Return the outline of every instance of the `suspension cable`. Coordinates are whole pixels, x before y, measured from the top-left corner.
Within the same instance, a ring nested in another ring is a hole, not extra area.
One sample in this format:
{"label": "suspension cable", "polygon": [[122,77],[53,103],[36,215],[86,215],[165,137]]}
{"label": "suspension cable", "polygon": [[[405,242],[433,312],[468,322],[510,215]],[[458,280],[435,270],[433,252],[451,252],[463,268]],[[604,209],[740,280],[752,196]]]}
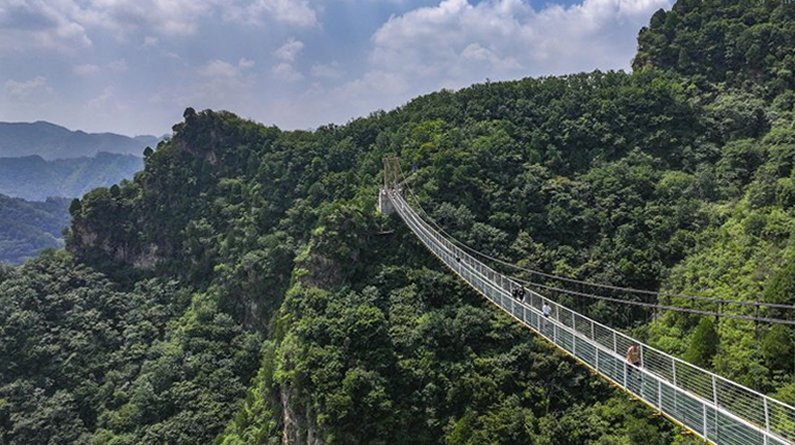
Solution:
{"label": "suspension cable", "polygon": [[[582,297],[626,305],[630,305],[666,311],[672,311],[705,316],[710,316],[747,321],[795,326],[795,321],[776,318],[754,316],[713,311],[690,308],[637,301],[609,297],[552,286],[527,280],[515,276],[503,275],[510,281],[514,283],[514,285],[519,284],[532,288],[533,287],[580,297]],[[426,224],[428,223],[421,218],[415,212],[414,217]],[[538,295],[542,298],[548,299],[550,298]],[[477,268],[472,270],[478,272]]]}
{"label": "suspension cable", "polygon": [[403,179],[402,183],[413,198],[417,206],[431,224],[444,235],[464,249],[477,256],[500,264],[507,267],[550,279],[582,285],[622,292],[634,293],[667,298],[677,298],[698,301],[759,307],[765,307],[790,310],[795,310],[795,306],[786,304],[708,297],[683,294],[675,294],[604,284],[595,283],[561,276],[519,266],[484,253],[479,251],[454,237],[438,224],[422,206],[418,197],[409,185],[409,182],[399,163],[397,163],[400,174]]}
{"label": "suspension cable", "polygon": [[795,326],[795,321],[781,319],[720,312],[673,306],[651,303],[640,301],[626,300],[612,297],[608,297],[556,287],[521,279],[516,277],[509,277],[509,279],[516,281],[529,287],[535,287],[551,291],[592,299],[662,310],[688,313],[700,315],[768,323]]}

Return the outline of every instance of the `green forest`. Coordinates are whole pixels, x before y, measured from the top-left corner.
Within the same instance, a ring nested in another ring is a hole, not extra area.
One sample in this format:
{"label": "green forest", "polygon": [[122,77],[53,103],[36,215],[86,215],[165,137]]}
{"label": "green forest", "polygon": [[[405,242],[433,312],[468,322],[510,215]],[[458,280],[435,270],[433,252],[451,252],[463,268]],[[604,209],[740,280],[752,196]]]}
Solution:
{"label": "green forest", "polygon": [[59,248],[63,247],[63,231],[68,227],[70,222],[68,210],[70,200],[63,198],[50,198],[43,202],[31,202],[17,198],[13,198],[0,194],[0,263],[18,264],[35,256],[44,249]]}
{"label": "green forest", "polygon": [[[438,443],[457,444],[691,444],[698,440],[597,377],[489,305],[430,255],[397,217],[375,211],[385,156],[399,155],[423,207],[451,234],[484,252],[522,266],[597,283],[707,296],[795,304],[795,3],[749,0],[679,0],[670,11],[658,11],[640,33],[632,72],[597,72],[484,84],[421,96],[394,110],[311,131],[284,131],[242,119],[229,112],[187,109],[169,140],[145,151],[144,169],[131,180],[94,190],[71,203],[65,250],[49,250],[21,266],[0,268],[0,444],[61,443],[112,444]],[[673,312],[654,314],[614,305],[572,300],[564,303],[669,352],[788,403],[795,403],[795,338],[791,329]],[[710,302],[679,302],[711,310]],[[766,310],[760,316],[793,317]]]}

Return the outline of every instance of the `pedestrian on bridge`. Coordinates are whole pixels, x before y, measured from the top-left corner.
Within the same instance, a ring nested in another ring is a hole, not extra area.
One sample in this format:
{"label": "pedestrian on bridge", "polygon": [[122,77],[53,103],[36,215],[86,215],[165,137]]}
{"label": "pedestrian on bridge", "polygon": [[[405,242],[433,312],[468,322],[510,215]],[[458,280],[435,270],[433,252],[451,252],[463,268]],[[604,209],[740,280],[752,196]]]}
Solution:
{"label": "pedestrian on bridge", "polygon": [[[542,309],[542,313],[544,317],[542,333],[544,329],[548,330],[550,327],[549,319],[551,314],[552,309],[551,307],[545,299],[543,302]],[[554,336],[554,332],[553,330],[553,334]]]}
{"label": "pedestrian on bridge", "polygon": [[[637,343],[632,343],[629,347],[627,351],[626,357],[628,365],[627,368],[627,385],[631,381],[634,369],[641,367],[641,349]],[[641,383],[642,381],[642,374],[641,376]]]}
{"label": "pedestrian on bridge", "polygon": [[525,294],[525,289],[521,286],[517,286],[519,287],[514,288],[512,292],[512,296],[517,300],[523,302]]}
{"label": "pedestrian on bridge", "polygon": [[545,318],[549,318],[551,314],[551,307],[546,300],[545,302],[544,300],[542,307],[542,313]]}

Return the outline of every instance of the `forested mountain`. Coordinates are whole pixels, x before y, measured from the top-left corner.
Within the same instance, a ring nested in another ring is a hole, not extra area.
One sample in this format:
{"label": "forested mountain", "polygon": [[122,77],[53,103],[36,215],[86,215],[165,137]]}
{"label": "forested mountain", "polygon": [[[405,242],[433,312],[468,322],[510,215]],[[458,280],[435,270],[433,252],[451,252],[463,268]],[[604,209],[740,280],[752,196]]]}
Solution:
{"label": "forested mountain", "polygon": [[43,201],[50,197],[63,197],[68,198],[81,197],[90,190],[99,187],[108,187],[125,179],[131,179],[135,173],[143,169],[143,159],[139,156],[115,154],[101,152],[94,156],[65,159],[45,160],[38,155],[15,158],[0,158],[0,194],[18,197],[31,201]]}
{"label": "forested mountain", "polygon": [[747,89],[766,99],[771,99],[782,93],[789,92],[795,87],[795,55],[791,50],[795,44],[795,23],[792,16],[792,2],[787,0],[745,0],[741,1],[695,0],[678,0],[669,13],[661,9],[652,16],[649,27],[642,30],[638,39],[639,49],[633,65],[636,70],[648,66],[666,69],[687,75],[693,81],[699,83],[716,82],[725,83],[726,87]]}
{"label": "forested mountain", "polygon": [[86,133],[82,131],[72,131],[66,128],[48,122],[38,121],[33,123],[15,122],[0,122],[0,157],[20,157],[37,155],[47,160],[93,156],[101,152],[124,154],[129,154],[140,156],[143,150],[147,146],[155,147],[159,141],[157,137],[146,135],[133,138],[111,133]]}
{"label": "forested mountain", "polygon": [[[121,185],[93,190],[72,204],[66,251],[48,252],[19,268],[0,270],[0,443],[432,443],[643,444],[696,443],[648,409],[616,391],[489,306],[430,257],[398,219],[377,214],[375,207],[384,156],[396,154],[414,170],[411,185],[424,207],[454,236],[492,255],[544,271],[601,283],[795,304],[795,133],[792,91],[774,88],[780,78],[761,74],[737,85],[696,63],[684,69],[664,56],[687,34],[709,34],[728,12],[751,8],[755,23],[777,24],[795,18],[793,3],[738,0],[680,1],[671,13],[656,13],[648,30],[641,31],[636,71],[581,74],[475,85],[457,92],[443,91],[420,97],[395,110],[310,132],[265,127],[225,112],[187,110],[169,142],[146,154],[143,171]],[[793,339],[787,329],[671,313],[660,315],[589,301],[566,301],[585,313],[757,389],[794,404]],[[726,58],[724,73],[750,72],[745,59]],[[674,20],[680,12],[700,20]]]}
{"label": "forested mountain", "polygon": [[63,247],[62,231],[69,225],[69,216],[68,209],[70,200],[61,198],[51,198],[44,202],[28,202],[17,198],[13,198],[0,194],[0,263],[5,262],[16,264],[35,256],[44,249]]}

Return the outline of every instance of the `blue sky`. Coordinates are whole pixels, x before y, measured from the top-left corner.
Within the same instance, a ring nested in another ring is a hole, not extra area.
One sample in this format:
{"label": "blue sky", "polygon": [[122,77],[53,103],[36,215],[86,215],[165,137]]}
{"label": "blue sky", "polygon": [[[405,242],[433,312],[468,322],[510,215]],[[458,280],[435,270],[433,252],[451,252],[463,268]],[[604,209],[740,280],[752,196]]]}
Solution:
{"label": "blue sky", "polygon": [[478,82],[606,69],[629,69],[638,31],[657,9],[670,7],[671,0],[560,0],[551,3],[532,0],[150,0],[0,0],[0,121],[48,120],[78,130],[161,135],[180,119],[184,107],[227,109],[244,117],[290,129],[344,122],[379,109],[393,109],[415,96],[443,88],[457,89]]}

